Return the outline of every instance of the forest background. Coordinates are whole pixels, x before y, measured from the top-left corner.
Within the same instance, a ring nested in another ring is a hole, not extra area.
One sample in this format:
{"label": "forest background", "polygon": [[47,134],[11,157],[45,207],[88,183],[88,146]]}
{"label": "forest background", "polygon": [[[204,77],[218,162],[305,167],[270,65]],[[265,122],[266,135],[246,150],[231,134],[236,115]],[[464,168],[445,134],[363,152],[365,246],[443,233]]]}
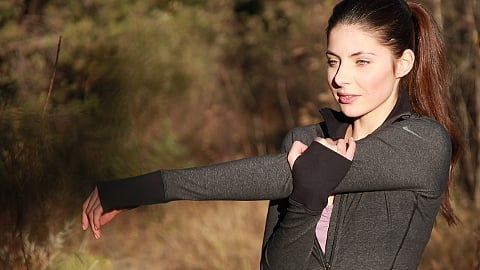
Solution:
{"label": "forest background", "polygon": [[[291,0],[146,0],[139,1],[88,0],[5,0],[0,2],[0,269],[257,269],[267,202],[176,202],[139,208],[122,214],[104,228],[101,241],[80,229],[81,204],[92,188],[95,181],[130,176],[162,168],[175,168],[199,165],[251,156],[276,153],[284,134],[290,128],[319,121],[318,108],[333,105],[325,80],[325,24],[335,1]],[[424,0],[424,4],[431,10],[443,30],[449,51],[449,62],[452,72],[451,97],[457,107],[464,130],[466,145],[456,176],[454,207],[460,219],[458,226],[448,227],[439,216],[419,269],[480,269],[480,150],[480,5],[477,0]]]}

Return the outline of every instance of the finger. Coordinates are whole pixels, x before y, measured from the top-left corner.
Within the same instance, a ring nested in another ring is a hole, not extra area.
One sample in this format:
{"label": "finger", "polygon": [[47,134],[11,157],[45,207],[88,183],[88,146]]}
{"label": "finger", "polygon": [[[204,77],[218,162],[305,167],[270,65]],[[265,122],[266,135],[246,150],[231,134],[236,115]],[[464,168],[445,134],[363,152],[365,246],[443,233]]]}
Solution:
{"label": "finger", "polygon": [[300,154],[301,154],[309,147],[300,141],[294,141],[291,147],[289,152],[294,152]]}
{"label": "finger", "polygon": [[301,154],[295,153],[289,153],[287,159],[291,170],[293,167],[295,162],[300,155]]}
{"label": "finger", "polygon": [[97,214],[98,210],[97,211],[99,204],[100,204],[98,200],[94,200],[89,206],[89,207],[86,212],[87,215],[90,228],[96,239],[97,238],[98,240],[98,235],[97,230],[98,232],[98,227],[95,223],[95,215]]}
{"label": "finger", "polygon": [[82,206],[82,227],[84,230],[88,229],[89,225],[89,221],[88,214],[92,207],[92,203],[95,199],[97,193],[97,189],[95,188],[85,201]]}
{"label": "finger", "polygon": [[97,229],[96,231],[95,226],[93,222],[93,217],[89,217],[90,228],[95,238],[98,239],[98,238]]}
{"label": "finger", "polygon": [[88,218],[85,211],[85,208],[83,208],[82,213],[81,221],[82,225],[82,228],[83,230],[87,230],[89,226],[88,223]]}
{"label": "finger", "polygon": [[337,143],[333,139],[329,138],[324,138],[319,137],[315,138],[315,140],[316,141],[326,146],[335,146]]}
{"label": "finger", "polygon": [[102,226],[108,223],[109,222],[117,215],[121,212],[123,211],[121,210],[113,210],[107,213],[104,213],[100,218],[100,225]]}
{"label": "finger", "polygon": [[291,169],[292,169],[294,164],[296,160],[308,147],[308,146],[299,141],[294,141],[291,148],[290,149],[287,158],[288,161]]}
{"label": "finger", "polygon": [[316,137],[314,140],[317,142],[318,142],[324,145],[327,144],[328,144],[327,139],[325,138],[320,137]]}
{"label": "finger", "polygon": [[345,157],[350,160],[354,160],[353,159],[356,149],[356,143],[355,141],[351,136],[348,140],[348,146],[346,152]]}
{"label": "finger", "polygon": [[82,229],[84,230],[88,229],[88,218],[86,214],[86,209],[88,205],[90,196],[84,201],[84,202],[82,206],[82,215],[81,219],[82,225]]}
{"label": "finger", "polygon": [[328,143],[330,145],[335,146],[337,143],[337,141],[335,141],[331,138],[327,138],[325,139],[326,143]]}
{"label": "finger", "polygon": [[301,153],[302,155],[308,148],[309,147],[305,144],[299,141],[298,140],[296,145],[298,146]]}
{"label": "finger", "polygon": [[343,156],[345,156],[347,148],[347,143],[344,139],[340,139],[338,140],[337,141],[337,145],[336,143],[337,151],[337,152]]}
{"label": "finger", "polygon": [[86,207],[85,205],[86,211],[87,213],[91,210],[93,206],[95,201],[98,199],[98,195],[97,188],[94,188],[94,189],[90,195],[89,196],[87,200]]}
{"label": "finger", "polygon": [[93,212],[93,222],[97,231],[100,230],[101,225],[100,220],[101,217],[103,213],[103,208],[100,203],[99,201]]}
{"label": "finger", "polygon": [[[93,231],[92,231],[94,235],[95,239],[100,239],[101,235],[101,229],[100,225],[96,225],[95,222],[95,216],[94,219],[94,226],[93,224],[94,228]],[[98,217],[98,220],[100,220],[100,217]]]}
{"label": "finger", "polygon": [[319,137],[314,140],[320,143],[326,147],[332,150],[333,151],[337,152],[337,148],[335,140],[334,142],[331,138],[321,138]]}

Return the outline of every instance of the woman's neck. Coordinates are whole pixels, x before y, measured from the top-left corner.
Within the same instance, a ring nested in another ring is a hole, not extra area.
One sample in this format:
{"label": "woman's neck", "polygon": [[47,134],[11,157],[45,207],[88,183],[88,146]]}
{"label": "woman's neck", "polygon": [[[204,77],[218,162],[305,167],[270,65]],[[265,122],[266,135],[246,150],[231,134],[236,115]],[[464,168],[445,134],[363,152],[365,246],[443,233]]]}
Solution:
{"label": "woman's neck", "polygon": [[[398,94],[394,94],[393,98],[391,98],[378,107],[374,110],[366,114],[354,119],[352,123],[349,128],[350,130],[350,136],[354,138],[355,140],[359,140],[364,138],[375,131],[377,129],[384,123],[394,108],[397,102],[398,98]],[[347,128],[347,136],[349,132]]]}
{"label": "woman's neck", "polygon": [[370,119],[367,117],[362,117],[354,120],[352,124],[347,128],[346,137],[346,138],[353,137],[353,139],[358,140],[365,138],[367,136],[372,133],[381,126],[388,116],[388,115],[383,116],[385,117],[374,119]]}

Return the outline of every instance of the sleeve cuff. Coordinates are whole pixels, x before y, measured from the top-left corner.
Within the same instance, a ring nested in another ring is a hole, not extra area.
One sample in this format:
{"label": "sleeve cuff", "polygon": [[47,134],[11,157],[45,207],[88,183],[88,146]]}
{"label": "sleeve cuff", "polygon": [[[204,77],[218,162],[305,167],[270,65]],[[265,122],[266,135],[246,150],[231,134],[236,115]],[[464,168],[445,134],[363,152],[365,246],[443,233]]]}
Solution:
{"label": "sleeve cuff", "polygon": [[97,186],[101,204],[105,213],[117,209],[122,209],[133,208],[142,205],[152,204],[165,202],[165,193],[163,180],[161,175],[161,171],[154,172],[138,176],[116,180],[98,182]]}
{"label": "sleeve cuff", "polygon": [[298,158],[293,167],[294,189],[289,199],[301,204],[308,209],[312,211],[322,211],[327,203],[328,197],[345,176],[349,169],[352,162],[339,154],[318,142],[313,142],[305,152]]}

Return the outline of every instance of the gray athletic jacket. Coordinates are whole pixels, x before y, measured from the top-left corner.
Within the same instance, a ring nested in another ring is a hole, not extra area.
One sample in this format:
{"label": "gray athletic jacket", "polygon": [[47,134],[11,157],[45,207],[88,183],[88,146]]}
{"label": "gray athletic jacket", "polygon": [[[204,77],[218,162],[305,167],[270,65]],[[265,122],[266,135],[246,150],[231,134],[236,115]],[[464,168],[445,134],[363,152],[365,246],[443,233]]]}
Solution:
{"label": "gray athletic jacket", "polygon": [[[102,205],[105,211],[176,200],[271,200],[266,223],[261,265],[260,269],[348,269],[416,269],[431,232],[447,184],[451,152],[451,143],[446,130],[434,120],[412,114],[408,99],[402,95],[385,123],[370,135],[358,141],[354,159],[340,183],[332,192],[336,194],[325,251],[321,250],[315,235],[315,226],[321,216],[288,199],[293,189],[292,175],[286,157],[292,143],[297,139],[308,145],[317,137],[343,138],[349,121],[342,114],[329,110],[321,110],[325,120],[318,124],[293,129],[287,134],[280,154],[249,158],[207,166],[174,170],[161,170],[147,174],[119,180],[101,182],[97,184]],[[329,168],[333,170],[345,170],[334,161]],[[327,163],[332,161],[331,157],[320,157]]]}

